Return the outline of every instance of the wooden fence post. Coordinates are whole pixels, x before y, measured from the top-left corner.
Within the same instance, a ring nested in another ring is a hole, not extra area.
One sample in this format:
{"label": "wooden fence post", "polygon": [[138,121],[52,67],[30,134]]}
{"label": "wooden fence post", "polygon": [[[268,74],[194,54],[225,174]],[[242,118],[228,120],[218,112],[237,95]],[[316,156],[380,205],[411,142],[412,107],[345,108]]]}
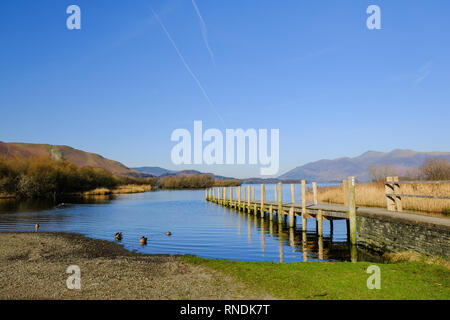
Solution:
{"label": "wooden fence post", "polygon": [[302,231],[306,231],[306,182],[307,181],[303,180],[301,182],[301,188],[302,206]]}
{"label": "wooden fence post", "polygon": [[395,211],[395,206],[396,208],[394,197],[392,194],[396,193],[395,192],[394,190],[393,177],[388,177],[386,178],[385,189],[385,194],[387,206],[387,210],[390,211]]}
{"label": "wooden fence post", "polygon": [[318,203],[317,185],[317,183],[315,182],[312,183],[313,191],[313,197],[314,205],[317,205]]}
{"label": "wooden fence post", "polygon": [[396,211],[400,212],[403,211],[402,204],[402,199],[401,194],[399,181],[399,177],[397,176],[393,178],[394,184],[394,193],[396,194],[395,197]]}
{"label": "wooden fence post", "polygon": [[348,190],[349,197],[348,204],[349,202],[349,207],[350,237],[350,241],[352,245],[356,245],[356,209],[355,188],[355,178],[353,177],[349,177],[348,179],[349,191]]}
{"label": "wooden fence post", "polygon": [[278,196],[277,186],[275,183],[274,189],[275,199],[275,203],[276,203],[279,201],[277,200]]}

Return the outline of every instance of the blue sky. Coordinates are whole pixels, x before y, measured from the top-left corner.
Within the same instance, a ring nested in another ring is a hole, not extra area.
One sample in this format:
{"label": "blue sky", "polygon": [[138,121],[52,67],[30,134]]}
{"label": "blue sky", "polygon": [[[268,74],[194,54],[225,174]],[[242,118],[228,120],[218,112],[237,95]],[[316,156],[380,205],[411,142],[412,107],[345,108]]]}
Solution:
{"label": "blue sky", "polygon": [[[179,127],[192,130],[194,120],[202,120],[205,128],[280,129],[280,174],[296,166],[324,158],[358,155],[368,150],[389,151],[396,148],[407,148],[422,151],[450,151],[450,86],[449,1],[356,1],[321,0],[317,1],[196,0],[198,13],[191,0],[157,1],[55,0],[2,0],[0,4],[0,141],[61,144],[100,154],[130,166],[157,165],[173,169],[185,169],[171,164],[170,152],[175,143],[170,141],[171,132]],[[240,177],[259,175],[259,166],[223,166],[188,166],[194,169]],[[73,3],[81,7],[82,14],[82,30],[66,29],[66,8]],[[366,9],[371,3],[381,7],[382,30],[368,30]],[[166,34],[151,11],[157,13],[198,82],[192,77]]]}

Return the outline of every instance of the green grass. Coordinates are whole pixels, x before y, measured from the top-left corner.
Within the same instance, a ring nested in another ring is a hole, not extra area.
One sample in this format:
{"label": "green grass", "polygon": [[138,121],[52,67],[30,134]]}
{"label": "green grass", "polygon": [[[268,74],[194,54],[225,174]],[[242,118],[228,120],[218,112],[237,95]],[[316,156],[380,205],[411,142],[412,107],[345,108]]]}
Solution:
{"label": "green grass", "polygon": [[180,259],[187,263],[205,266],[222,272],[247,285],[256,292],[262,291],[282,299],[418,299],[450,299],[450,270],[441,266],[426,264],[422,262],[405,262],[394,264],[377,264],[381,271],[381,290],[369,290],[366,283],[369,276],[365,270],[374,263],[361,262],[357,263],[343,262],[308,262],[283,264],[277,263],[255,263],[205,259],[193,256],[184,256]]}

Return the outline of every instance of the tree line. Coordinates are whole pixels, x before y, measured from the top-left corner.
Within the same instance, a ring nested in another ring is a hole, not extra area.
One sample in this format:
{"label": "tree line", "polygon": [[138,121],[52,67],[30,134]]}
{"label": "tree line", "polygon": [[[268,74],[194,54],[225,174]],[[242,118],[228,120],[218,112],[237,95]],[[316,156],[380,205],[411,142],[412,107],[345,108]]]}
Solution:
{"label": "tree line", "polygon": [[216,186],[235,186],[241,184],[240,180],[218,180],[207,174],[179,176],[171,176],[160,178],[155,177],[147,178],[139,178],[116,176],[104,169],[87,167],[78,167],[68,161],[62,160],[56,160],[49,158],[31,158],[27,159],[23,158],[18,159],[0,158],[0,195],[11,195],[20,198],[54,198],[61,195],[81,193],[99,188],[114,189],[121,185],[136,184],[140,185],[144,184],[151,185],[153,190],[157,188],[166,189],[189,189],[206,188]]}
{"label": "tree line", "polygon": [[405,172],[401,170],[397,167],[390,165],[374,165],[369,168],[369,173],[373,182],[378,182],[383,181],[389,176],[400,176],[406,180],[422,180],[441,181],[450,180],[450,161],[445,159],[434,158],[430,158],[423,163],[423,165],[418,168],[410,169]]}

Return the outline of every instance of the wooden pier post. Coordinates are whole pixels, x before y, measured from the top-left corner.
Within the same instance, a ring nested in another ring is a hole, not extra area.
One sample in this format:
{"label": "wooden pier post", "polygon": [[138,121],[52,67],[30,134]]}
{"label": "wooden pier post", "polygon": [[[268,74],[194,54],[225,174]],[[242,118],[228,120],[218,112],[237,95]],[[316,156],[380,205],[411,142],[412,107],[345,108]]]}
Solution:
{"label": "wooden pier post", "polygon": [[295,204],[295,185],[293,184],[291,184],[291,193],[292,203]]}
{"label": "wooden pier post", "polygon": [[237,189],[238,205],[238,210],[240,210],[241,200],[241,186],[238,186]]}
{"label": "wooden pier post", "polygon": [[264,210],[265,196],[265,185],[263,184],[261,184],[261,206],[260,210],[262,219],[264,216],[265,208]]}
{"label": "wooden pier post", "polygon": [[343,204],[344,202],[344,206],[348,206],[348,189],[347,180],[343,180],[343,195],[344,199]]}
{"label": "wooden pier post", "polygon": [[317,183],[315,182],[312,183],[313,191],[313,197],[314,205],[317,205],[318,203],[317,185]]}
{"label": "wooden pier post", "polygon": [[282,184],[280,181],[278,184],[278,213],[281,214],[282,214]]}
{"label": "wooden pier post", "polygon": [[301,182],[301,190],[302,208],[302,231],[306,231],[306,182],[307,181],[303,180]]}
{"label": "wooden pier post", "polygon": [[350,241],[352,245],[356,245],[356,240],[357,242],[356,235],[356,210],[355,189],[355,178],[353,177],[349,177],[348,180],[348,184],[349,188],[348,191],[349,197],[348,201],[349,205],[349,220]]}
{"label": "wooden pier post", "polygon": [[316,217],[318,226],[318,236],[321,237],[323,236],[323,211],[319,209]]}
{"label": "wooden pier post", "polygon": [[277,200],[278,196],[277,186],[275,183],[274,189],[275,199],[275,203],[276,203],[279,201]]}
{"label": "wooden pier post", "polygon": [[294,207],[292,207],[294,206],[290,207],[289,214],[289,226],[290,228],[294,228],[295,224],[295,220]]}
{"label": "wooden pier post", "polygon": [[250,204],[251,198],[250,199],[251,195],[251,186],[249,185],[247,189],[247,212],[249,213],[251,212],[251,208]]}
{"label": "wooden pier post", "polygon": [[269,209],[269,219],[271,223],[273,220],[273,208],[272,204],[270,204]]}
{"label": "wooden pier post", "polygon": [[255,187],[252,187],[252,200],[254,203],[255,199]]}
{"label": "wooden pier post", "polygon": [[278,223],[281,224],[282,224],[282,216],[283,212],[282,205],[282,184],[280,181],[278,184],[278,208],[277,212],[278,218]]}
{"label": "wooden pier post", "polygon": [[234,206],[233,205],[233,199],[234,201],[233,196],[233,187],[230,187],[230,207]]}

